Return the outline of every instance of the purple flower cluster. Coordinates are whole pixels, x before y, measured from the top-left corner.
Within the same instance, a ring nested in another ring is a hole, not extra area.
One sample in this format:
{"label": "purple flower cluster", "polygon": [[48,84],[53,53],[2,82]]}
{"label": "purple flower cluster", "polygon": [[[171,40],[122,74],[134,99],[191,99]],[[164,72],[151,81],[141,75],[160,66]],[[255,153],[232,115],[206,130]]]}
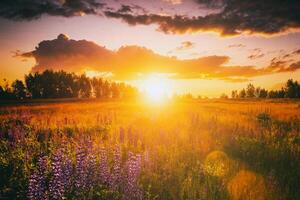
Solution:
{"label": "purple flower cluster", "polygon": [[99,172],[99,180],[101,184],[106,185],[109,183],[110,173],[109,174],[109,169],[108,158],[107,153],[105,148],[101,148],[100,151],[100,155]]}
{"label": "purple flower cluster", "polygon": [[93,150],[93,144],[90,142],[88,146],[87,153],[86,163],[87,165],[87,187],[90,188],[97,184],[97,177],[99,176],[98,169],[98,165],[96,155]]}
{"label": "purple flower cluster", "polygon": [[47,161],[47,157],[45,156],[41,157],[40,157],[37,164],[37,168],[34,173],[30,176],[29,180],[28,197],[30,199],[37,200],[41,200],[48,199],[46,192],[47,187],[46,186],[46,179]]}
{"label": "purple flower cluster", "polygon": [[115,189],[117,189],[120,183],[121,173],[121,165],[122,161],[121,150],[119,146],[116,146],[113,152],[113,161],[114,161],[112,169],[110,176],[109,184],[110,188]]}
{"label": "purple flower cluster", "polygon": [[76,164],[75,175],[76,173],[75,187],[78,189],[77,192],[85,190],[87,185],[86,183],[87,181],[87,152],[85,148],[81,146],[77,149],[76,158]]}
{"label": "purple flower cluster", "polygon": [[65,199],[67,194],[74,194],[79,198],[86,194],[90,194],[96,186],[101,185],[105,187],[109,190],[120,192],[122,195],[124,200],[131,199],[142,199],[143,195],[142,189],[138,186],[138,181],[141,171],[141,167],[142,157],[129,152],[128,158],[123,164],[122,159],[122,154],[120,146],[116,146],[113,150],[113,161],[111,167],[109,163],[107,150],[103,147],[96,153],[91,142],[90,142],[79,145],[77,149],[74,164],[64,149],[58,149],[52,157],[51,164],[49,170],[49,182],[46,181],[47,169],[47,161],[46,157],[40,157],[38,164],[37,169],[31,176],[29,182],[29,188],[28,195],[29,199]]}
{"label": "purple flower cluster", "polygon": [[131,152],[129,152],[129,156],[127,161],[126,162],[124,170],[123,191],[123,198],[121,198],[125,200],[138,199],[142,199],[143,195],[143,193],[141,189],[138,184],[138,177],[140,176],[141,170],[141,155],[136,155]]}
{"label": "purple flower cluster", "polygon": [[60,149],[54,154],[51,165],[51,170],[52,174],[51,179],[49,183],[49,188],[50,196],[54,199],[60,199],[64,198],[65,193],[70,191],[71,190],[72,180],[72,175],[73,167],[71,159],[65,154],[63,153],[63,149]]}
{"label": "purple flower cluster", "polygon": [[71,191],[72,186],[73,182],[72,176],[73,172],[73,164],[71,159],[65,154],[63,154],[62,173],[63,171],[63,184],[66,192],[67,191]]}
{"label": "purple flower cluster", "polygon": [[63,163],[62,159],[62,155],[60,151],[59,151],[54,155],[51,166],[52,172],[52,178],[49,184],[49,188],[50,194],[51,195],[53,199],[62,199],[65,191],[64,182],[64,178],[62,168],[62,163]]}

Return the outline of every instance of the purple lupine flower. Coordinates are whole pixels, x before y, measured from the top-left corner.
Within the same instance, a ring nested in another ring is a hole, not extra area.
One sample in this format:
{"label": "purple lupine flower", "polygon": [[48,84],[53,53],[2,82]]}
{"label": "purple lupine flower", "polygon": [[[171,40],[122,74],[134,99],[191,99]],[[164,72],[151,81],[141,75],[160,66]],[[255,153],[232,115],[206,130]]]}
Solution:
{"label": "purple lupine flower", "polygon": [[90,141],[88,141],[87,144],[88,149],[87,150],[86,166],[87,170],[87,183],[86,183],[88,188],[90,188],[96,184],[96,179],[98,176],[97,171],[98,173],[97,167],[97,163],[95,154],[93,150],[93,143]]}
{"label": "purple lupine flower", "polygon": [[128,160],[126,162],[124,170],[123,191],[123,200],[142,199],[143,195],[143,193],[141,189],[138,184],[138,179],[141,172],[141,155],[134,155],[133,153],[129,152]]}
{"label": "purple lupine flower", "polygon": [[29,183],[28,194],[28,198],[32,200],[41,200],[48,199],[46,192],[47,187],[46,184],[46,175],[47,163],[47,157],[45,156],[41,157],[40,157],[37,164],[37,168],[34,173],[30,176]]}
{"label": "purple lupine flower", "polygon": [[59,199],[63,198],[65,190],[64,183],[64,178],[62,168],[62,162],[63,164],[62,157],[63,157],[61,152],[59,149],[54,156],[52,162],[51,169],[52,167],[52,179],[50,180],[49,187],[50,194],[53,199]]}
{"label": "purple lupine flower", "polygon": [[84,190],[86,189],[87,171],[86,157],[87,155],[86,149],[85,149],[81,146],[79,146],[78,150],[77,148],[76,159],[76,174],[75,187],[80,190]]}
{"label": "purple lupine flower", "polygon": [[99,171],[100,183],[102,184],[106,184],[104,185],[108,184],[110,174],[109,173],[109,169],[107,153],[106,149],[103,146],[100,150],[100,158]]}
{"label": "purple lupine flower", "polygon": [[121,175],[121,161],[122,163],[121,156],[121,150],[119,146],[116,146],[113,153],[114,161],[112,169],[110,178],[109,185],[111,188],[116,189],[119,187]]}
{"label": "purple lupine flower", "polygon": [[63,163],[62,167],[63,177],[63,181],[64,187],[66,192],[71,190],[72,184],[72,178],[73,166],[72,161],[65,153],[63,156]]}

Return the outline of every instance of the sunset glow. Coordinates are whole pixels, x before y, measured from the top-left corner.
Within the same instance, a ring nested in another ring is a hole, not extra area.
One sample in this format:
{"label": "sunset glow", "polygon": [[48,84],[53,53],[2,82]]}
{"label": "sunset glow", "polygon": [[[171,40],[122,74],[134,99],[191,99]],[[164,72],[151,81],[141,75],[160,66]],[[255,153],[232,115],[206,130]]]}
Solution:
{"label": "sunset glow", "polygon": [[55,199],[72,200],[76,199],[93,200],[293,200],[300,199],[300,0],[0,0],[0,186],[0,199],[25,199],[32,200]]}
{"label": "sunset glow", "polygon": [[[284,83],[288,78],[296,79],[300,78],[299,25],[296,15],[298,7],[291,3],[278,1],[261,5],[259,1],[244,3],[235,3],[224,1],[214,1],[210,2],[190,0],[164,0],[144,1],[136,0],[120,1],[93,0],[86,2],[82,0],[77,0],[78,4],[70,4],[66,1],[49,1],[49,10],[38,10],[42,7],[38,1],[31,0],[28,4],[22,3],[16,7],[5,3],[0,3],[3,10],[0,14],[0,24],[3,28],[0,33],[0,72],[0,79],[7,78],[11,83],[15,78],[24,79],[24,74],[31,72],[41,72],[47,69],[60,70],[77,73],[85,73],[90,77],[99,76],[116,81],[139,81],[139,74],[167,73],[175,75],[170,78],[175,86],[172,92],[180,94],[190,92],[195,96],[199,95],[211,97],[217,97],[222,93],[230,94],[231,89],[241,89],[250,83],[270,89]],[[22,10],[32,8],[31,15],[26,15]],[[271,11],[278,9],[278,16],[274,17]],[[255,14],[250,10],[257,10]],[[229,16],[225,20],[222,16]]]}
{"label": "sunset glow", "polygon": [[169,98],[172,92],[172,89],[170,83],[167,78],[162,77],[153,75],[146,79],[142,81],[142,83],[140,89],[145,92],[147,100],[154,103],[161,103],[167,100],[167,98]]}

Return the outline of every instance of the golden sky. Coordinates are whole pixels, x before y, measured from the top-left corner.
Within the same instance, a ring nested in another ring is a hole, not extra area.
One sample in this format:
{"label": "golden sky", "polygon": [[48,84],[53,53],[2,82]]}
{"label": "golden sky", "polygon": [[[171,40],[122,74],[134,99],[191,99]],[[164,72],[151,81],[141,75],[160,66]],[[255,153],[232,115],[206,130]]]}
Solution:
{"label": "golden sky", "polygon": [[234,89],[239,89],[250,83],[270,89],[279,85],[290,78],[299,79],[300,57],[300,21],[299,17],[300,6],[298,1],[266,1],[262,6],[262,1],[196,0],[155,0],[151,1],[133,0],[29,0],[25,3],[15,4],[11,1],[0,1],[0,79],[6,78],[9,80],[22,79],[26,73],[48,69],[72,71],[78,73],[86,72],[88,74],[103,75],[114,80],[125,81],[138,85],[150,74],[160,74],[167,78],[174,92],[179,93],[191,92],[196,95],[218,96],[223,92],[228,93]]}

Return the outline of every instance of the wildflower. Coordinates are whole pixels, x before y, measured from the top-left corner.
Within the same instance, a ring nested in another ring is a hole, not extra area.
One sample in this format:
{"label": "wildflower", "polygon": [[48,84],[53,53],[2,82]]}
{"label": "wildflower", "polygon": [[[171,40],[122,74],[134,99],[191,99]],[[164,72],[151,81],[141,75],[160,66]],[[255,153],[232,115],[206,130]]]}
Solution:
{"label": "wildflower", "polygon": [[87,155],[85,149],[81,146],[77,149],[76,160],[76,170],[75,174],[76,174],[75,186],[77,189],[84,190],[86,189],[86,183],[87,175],[86,170],[87,172],[86,165],[86,157]]}
{"label": "wildflower", "polygon": [[109,186],[114,189],[116,189],[118,186],[120,182],[121,174],[121,152],[120,147],[115,147],[114,152],[114,161],[112,170],[110,178]]}
{"label": "wildflower", "polygon": [[100,182],[103,184],[108,184],[110,174],[109,173],[109,169],[108,162],[107,153],[105,149],[106,148],[101,148],[100,151],[100,159],[99,172]]}
{"label": "wildflower", "polygon": [[138,178],[140,174],[141,170],[141,155],[135,155],[131,152],[129,152],[129,157],[125,165],[124,172],[123,193],[123,199],[125,200],[138,199],[142,199],[143,194],[141,189],[138,184]]}
{"label": "wildflower", "polygon": [[45,156],[41,157],[40,157],[37,164],[37,168],[35,172],[31,175],[29,181],[28,198],[32,200],[41,200],[48,199],[46,193],[47,186],[46,185],[46,175],[47,161],[47,157]]}
{"label": "wildflower", "polygon": [[73,166],[72,161],[68,156],[64,154],[63,157],[62,169],[63,175],[63,182],[65,190],[68,191],[71,189],[72,184],[72,180]]}
{"label": "wildflower", "polygon": [[91,141],[89,141],[88,144],[88,153],[86,162],[87,174],[87,187],[90,188],[96,184],[96,179],[98,175],[97,172],[97,163],[95,153],[93,151],[93,145]]}
{"label": "wildflower", "polygon": [[51,195],[53,199],[59,199],[63,198],[65,190],[64,177],[62,170],[62,156],[61,151],[59,151],[54,155],[53,159],[51,169],[52,167],[52,178],[49,184],[49,190]]}

